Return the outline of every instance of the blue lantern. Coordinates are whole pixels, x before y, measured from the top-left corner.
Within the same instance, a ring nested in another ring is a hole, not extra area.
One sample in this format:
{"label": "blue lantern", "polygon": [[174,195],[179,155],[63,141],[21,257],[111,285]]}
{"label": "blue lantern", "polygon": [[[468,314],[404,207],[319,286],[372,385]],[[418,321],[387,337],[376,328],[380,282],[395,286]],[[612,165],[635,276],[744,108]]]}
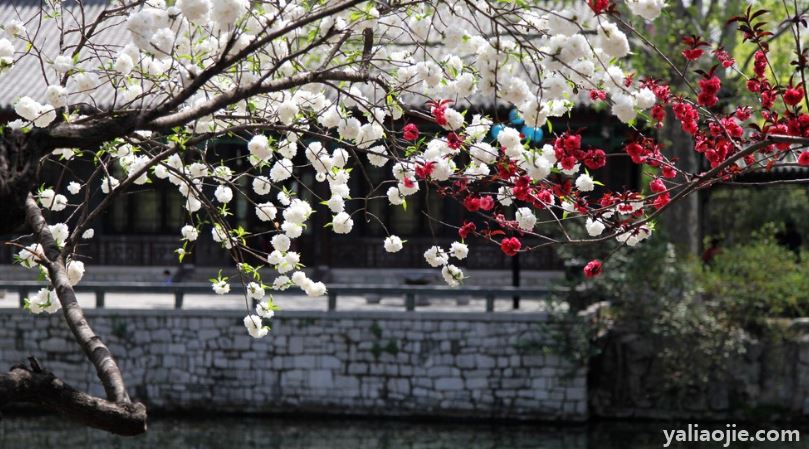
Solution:
{"label": "blue lantern", "polygon": [[515,108],[509,112],[509,119],[512,124],[516,125],[520,125],[524,123],[524,120],[520,115],[517,109]]}
{"label": "blue lantern", "polygon": [[492,137],[492,138],[497,139],[498,136],[500,132],[504,127],[502,124],[496,124],[491,127],[490,133]]}
{"label": "blue lantern", "polygon": [[542,128],[536,128],[530,127],[526,125],[522,127],[521,132],[525,137],[526,141],[530,142],[533,141],[540,141],[543,139],[544,135]]}

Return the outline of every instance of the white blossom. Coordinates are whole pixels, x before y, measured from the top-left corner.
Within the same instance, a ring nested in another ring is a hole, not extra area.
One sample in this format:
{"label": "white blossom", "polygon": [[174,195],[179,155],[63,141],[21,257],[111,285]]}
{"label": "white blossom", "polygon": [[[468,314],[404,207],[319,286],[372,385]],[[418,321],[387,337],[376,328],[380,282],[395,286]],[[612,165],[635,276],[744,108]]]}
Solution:
{"label": "white blossom", "polygon": [[230,292],[230,287],[229,283],[225,280],[219,280],[212,283],[212,288],[215,293],[219,295],[223,295]]}
{"label": "white blossom", "polygon": [[52,236],[59,247],[63,246],[70,234],[68,226],[64,223],[59,223],[48,226]]}
{"label": "white blossom", "polygon": [[442,266],[442,276],[446,283],[451,287],[456,287],[462,283],[464,276],[462,270],[454,265],[450,264]]}
{"label": "white blossom", "polygon": [[253,299],[259,300],[263,299],[265,295],[265,291],[261,284],[254,282],[249,282],[246,287],[247,296]]}
{"label": "white blossom", "polygon": [[252,183],[252,187],[254,192],[259,195],[265,195],[271,192],[272,185],[270,180],[263,176],[258,176],[253,179]]}
{"label": "white blossom", "polygon": [[259,162],[267,162],[272,156],[272,150],[269,146],[268,138],[264,135],[259,134],[252,137],[248,144],[248,149],[251,155]]}
{"label": "white blossom", "polygon": [[392,235],[385,238],[384,243],[384,250],[390,253],[395,253],[399,251],[403,248],[403,242],[399,236]]}
{"label": "white blossom", "polygon": [[233,192],[231,188],[227,186],[223,185],[219,185],[215,190],[214,195],[218,202],[225,204],[230,202],[233,198]]}
{"label": "white blossom", "polygon": [[274,220],[277,214],[277,209],[273,204],[269,202],[265,202],[256,205],[256,216],[262,221],[270,221]]}
{"label": "white blossom", "polygon": [[38,198],[39,202],[42,207],[56,212],[64,210],[68,204],[67,199],[64,195],[56,194],[54,190],[50,188],[47,188],[38,193]]}
{"label": "white blossom", "polygon": [[102,178],[101,183],[101,191],[106,194],[110,193],[111,189],[112,190],[116,189],[120,183],[116,178],[109,176],[111,177],[106,177]]}
{"label": "white blossom", "polygon": [[46,89],[45,95],[46,99],[53,107],[58,108],[64,107],[66,104],[66,98],[67,90],[60,85],[49,85]]}
{"label": "white blossom", "polygon": [[626,0],[626,3],[632,13],[640,16],[649,21],[656,19],[660,15],[662,10],[666,5],[665,0]]}
{"label": "white blossom", "polygon": [[291,160],[287,159],[280,159],[275,162],[272,167],[270,173],[270,177],[273,182],[281,182],[291,177],[292,176],[293,164]]}
{"label": "white blossom", "polygon": [[73,286],[77,285],[81,280],[85,272],[85,266],[82,261],[74,260],[69,260],[66,266],[67,275],[69,284]]}
{"label": "white blossom", "polygon": [[588,233],[591,237],[595,237],[601,235],[606,227],[603,222],[597,219],[593,219],[588,217],[586,221],[585,227]]}
{"label": "white blossom", "polygon": [[244,324],[250,336],[254,338],[261,338],[265,336],[269,333],[269,329],[263,325],[261,316],[255,315],[247,315],[244,319]]}
{"label": "white blossom", "polygon": [[350,232],[353,227],[353,221],[349,215],[344,212],[340,212],[333,217],[332,224],[332,228],[335,233],[342,234],[346,234]]}
{"label": "white blossom", "polygon": [[578,190],[584,192],[589,192],[593,190],[595,186],[593,178],[589,174],[584,173],[584,174],[579,175],[575,182],[575,185]]}
{"label": "white blossom", "polygon": [[521,207],[516,210],[515,217],[521,230],[528,232],[532,231],[537,221],[536,217],[531,209],[527,207]]}
{"label": "white blossom", "polygon": [[197,240],[199,236],[199,230],[192,225],[184,225],[181,230],[182,239],[188,241],[192,242]]}
{"label": "white blossom", "polygon": [[59,73],[63,74],[74,68],[73,59],[68,55],[59,55],[55,57],[52,63],[52,67]]}
{"label": "white blossom", "polygon": [[211,8],[211,0],[178,0],[176,6],[185,17],[190,21],[196,24],[204,25],[208,20],[209,15]]}
{"label": "white blossom", "polygon": [[256,314],[260,317],[264,319],[271,319],[275,315],[275,311],[271,309],[269,303],[264,303],[262,302],[256,305]]}
{"label": "white blossom", "polygon": [[450,254],[458,260],[462,260],[466,258],[469,252],[468,245],[464,243],[455,241],[451,244],[450,249]]}
{"label": "white blossom", "polygon": [[271,244],[276,251],[285,252],[289,250],[291,243],[291,241],[289,237],[283,234],[276,234],[271,240]]}
{"label": "white blossom", "polygon": [[34,314],[38,314],[45,312],[52,314],[61,309],[61,304],[55,292],[47,288],[42,288],[32,297],[28,298],[27,303],[29,311]]}
{"label": "white blossom", "polygon": [[7,22],[3,27],[6,33],[11,37],[16,37],[24,35],[26,32],[26,28],[23,22],[16,19],[12,19]]}
{"label": "white blossom", "polygon": [[241,16],[246,13],[249,7],[249,0],[217,0],[212,2],[212,7],[210,12],[212,21],[217,22],[222,28],[232,27]]}
{"label": "white blossom", "polygon": [[436,246],[431,246],[424,254],[425,259],[429,265],[433,267],[438,267],[447,264],[449,260],[447,253],[443,251],[440,247]]}
{"label": "white blossom", "polygon": [[78,194],[81,190],[81,184],[75,181],[71,181],[67,186],[67,191],[72,195],[78,195]]}
{"label": "white blossom", "polygon": [[44,256],[44,252],[42,246],[39,244],[30,244],[18,252],[17,257],[19,264],[25,268],[32,268],[39,265],[40,256]]}

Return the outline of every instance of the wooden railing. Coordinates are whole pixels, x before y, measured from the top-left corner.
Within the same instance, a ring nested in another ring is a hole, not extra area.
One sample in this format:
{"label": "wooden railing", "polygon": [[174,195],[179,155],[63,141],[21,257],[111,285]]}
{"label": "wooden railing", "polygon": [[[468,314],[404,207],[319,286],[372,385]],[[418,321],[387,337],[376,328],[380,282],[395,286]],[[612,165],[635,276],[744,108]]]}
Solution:
{"label": "wooden railing", "polygon": [[[547,299],[548,295],[556,289],[549,287],[536,288],[514,287],[464,287],[454,288],[446,286],[425,286],[417,285],[409,286],[328,284],[328,311],[337,311],[338,296],[343,295],[404,296],[405,311],[412,311],[416,310],[416,297],[463,297],[473,300],[485,300],[486,311],[494,312],[495,299],[505,297],[512,298],[516,296],[526,300],[534,300]],[[104,308],[106,293],[137,293],[174,294],[174,309],[182,309],[185,294],[214,294],[209,283],[159,283],[137,282],[116,283],[102,282],[83,282],[73,288],[77,293],[90,292],[95,294],[96,308]],[[0,290],[14,291],[18,292],[21,306],[24,299],[44,286],[44,282],[30,281],[0,282]],[[290,295],[301,295],[300,290],[292,288],[284,291],[275,291],[269,292],[275,296]],[[243,294],[244,288],[240,285],[233,285],[230,294]]]}

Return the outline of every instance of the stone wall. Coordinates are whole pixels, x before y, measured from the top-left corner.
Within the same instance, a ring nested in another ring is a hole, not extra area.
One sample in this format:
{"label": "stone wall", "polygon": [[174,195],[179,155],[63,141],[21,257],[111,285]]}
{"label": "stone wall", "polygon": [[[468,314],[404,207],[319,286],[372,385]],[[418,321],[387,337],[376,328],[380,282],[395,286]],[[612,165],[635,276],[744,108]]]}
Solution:
{"label": "stone wall", "polygon": [[[586,369],[573,367],[564,357],[535,350],[539,342],[551,346],[565,324],[549,320],[545,314],[398,312],[281,312],[274,320],[271,335],[258,341],[248,337],[242,324],[243,314],[230,311],[160,310],[95,310],[86,311],[91,324],[105,339],[120,364],[132,395],[156,410],[171,411],[298,412],[502,418],[581,421],[587,418]],[[45,317],[8,309],[0,311],[0,366],[9,366],[34,354],[45,367],[78,388],[103,394],[93,371],[75,345],[60,315]]]}

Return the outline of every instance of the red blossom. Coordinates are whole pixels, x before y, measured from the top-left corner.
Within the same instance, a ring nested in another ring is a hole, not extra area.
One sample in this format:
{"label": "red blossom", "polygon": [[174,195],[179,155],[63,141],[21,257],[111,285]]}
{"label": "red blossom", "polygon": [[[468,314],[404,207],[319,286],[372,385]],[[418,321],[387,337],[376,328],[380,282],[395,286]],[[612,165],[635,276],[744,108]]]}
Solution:
{"label": "red blossom", "polygon": [[517,179],[512,188],[512,193],[517,200],[523,201],[527,201],[530,199],[531,187],[531,179],[527,176],[522,176]]}
{"label": "red blossom", "polygon": [[651,111],[651,115],[654,120],[657,121],[660,126],[662,126],[662,123],[665,118],[665,109],[659,104],[655,104],[652,109]]}
{"label": "red blossom", "polygon": [[734,65],[735,59],[726,51],[721,47],[714,50],[713,53],[724,68],[728,68]]}
{"label": "red blossom", "polygon": [[448,105],[452,103],[452,101],[447,99],[435,101],[435,100],[428,101],[427,103],[431,108],[431,112],[437,124],[444,127],[448,123],[445,116],[446,110]]}
{"label": "red blossom", "polygon": [[711,77],[706,77],[699,80],[699,84],[701,91],[697,98],[698,104],[708,107],[714,106],[718,101],[717,93],[719,92],[721,86],[721,82],[719,78],[715,76],[709,76]]}
{"label": "red blossom", "polygon": [[562,168],[566,170],[570,170],[578,163],[586,157],[586,152],[581,149],[581,135],[567,131],[554,140],[554,152],[557,160]]}
{"label": "red blossom", "polygon": [[604,167],[606,164],[606,155],[604,151],[600,149],[592,149],[587,151],[584,158],[584,162],[585,166],[589,169],[594,170]]}
{"label": "red blossom", "polygon": [[683,130],[691,135],[695,135],[698,130],[698,126],[699,112],[691,104],[683,102],[678,102],[673,105],[673,110],[678,121],[680,121]]}
{"label": "red blossom", "polygon": [[717,94],[719,91],[721,86],[721,82],[719,78],[715,76],[703,78],[698,81],[699,85],[703,92],[711,94]]}
{"label": "red blossom", "polygon": [[602,90],[594,89],[589,92],[589,98],[593,101],[602,101],[606,100],[606,92]]}
{"label": "red blossom", "polygon": [[725,131],[733,138],[738,138],[742,137],[744,131],[742,127],[731,117],[727,117],[720,120],[721,125],[723,126]]}
{"label": "red blossom", "polygon": [[737,119],[740,121],[744,121],[750,118],[752,112],[752,108],[748,106],[738,106],[735,113]]}
{"label": "red blossom", "polygon": [[501,242],[501,246],[500,244],[501,249],[506,255],[510,256],[514,256],[518,253],[521,248],[521,243],[519,239],[515,237],[508,238],[504,238]]}
{"label": "red blossom", "polygon": [[785,103],[790,106],[795,106],[803,100],[804,96],[804,92],[803,87],[797,86],[786,89],[783,96]]}
{"label": "red blossom", "polygon": [[624,150],[630,157],[633,163],[640,164],[644,162],[649,152],[644,146],[637,142],[632,142],[625,146]]}
{"label": "red blossom", "polygon": [[465,221],[463,225],[459,228],[458,233],[461,239],[467,239],[469,235],[476,231],[476,226],[474,222]]}
{"label": "red blossom", "polygon": [[760,99],[762,108],[767,109],[771,109],[773,106],[777,98],[777,94],[774,88],[770,87],[768,83],[762,83],[762,88],[760,94]]}
{"label": "red blossom", "polygon": [[656,84],[652,90],[658,100],[668,104],[671,94],[669,86],[664,84]]}
{"label": "red blossom", "polygon": [[498,173],[498,177],[502,179],[510,179],[515,174],[517,170],[517,166],[514,162],[509,160],[505,163],[498,164],[497,167]]}
{"label": "red blossom", "polygon": [[480,209],[486,211],[490,211],[494,208],[495,204],[495,201],[493,197],[489,195],[488,195],[481,197],[479,200],[479,205]]}
{"label": "red blossom", "polygon": [[634,74],[629,74],[624,77],[624,86],[628,88],[632,85],[634,77]]}
{"label": "red blossom", "polygon": [[429,177],[436,166],[436,162],[431,161],[421,164],[417,164],[415,168],[415,174],[418,179],[425,179]]}
{"label": "red blossom", "polygon": [[789,134],[794,136],[809,137],[809,114],[803,113],[796,117],[792,117],[788,122]]}
{"label": "red blossom", "polygon": [[597,15],[602,14],[608,10],[610,6],[610,0],[588,0],[588,4],[593,11]]}
{"label": "red blossom", "polygon": [[701,47],[710,45],[708,43],[702,40],[699,36],[691,35],[682,38],[682,42],[687,48],[682,51],[683,56],[688,60],[691,61],[695,60],[702,56],[705,52]]}
{"label": "red blossom", "polygon": [[419,137],[419,131],[416,125],[412,123],[410,123],[404,126],[403,132],[403,136],[405,140],[410,141],[416,141]]}
{"label": "red blossom", "polygon": [[542,189],[537,193],[536,198],[543,206],[547,206],[554,203],[554,196],[551,190],[547,189]]}
{"label": "red blossom", "polygon": [[587,263],[583,270],[584,274],[586,278],[592,278],[601,274],[603,271],[602,263],[598,259],[593,259]]}
{"label": "red blossom", "polygon": [[666,191],[666,187],[664,183],[661,178],[656,178],[650,182],[649,185],[651,191],[656,193],[660,193]]}
{"label": "red blossom", "polygon": [[469,195],[464,200],[463,205],[466,210],[470,212],[476,212],[480,210],[480,199],[481,198]]}
{"label": "red blossom", "polygon": [[412,178],[406,177],[402,180],[403,185],[407,188],[412,188],[415,186],[415,182]]}
{"label": "red blossom", "polygon": [[617,202],[617,198],[612,195],[611,193],[607,192],[600,198],[599,203],[600,207],[605,208],[609,207],[616,203]]}
{"label": "red blossom", "polygon": [[667,192],[656,197],[653,203],[653,205],[656,209],[660,209],[666,206],[670,201],[670,194]]}
{"label": "red blossom", "polygon": [[714,95],[704,93],[700,93],[697,97],[697,103],[703,106],[710,107],[715,106],[718,101],[718,97]]}
{"label": "red blossom", "polygon": [[754,72],[758,78],[764,78],[765,74],[768,63],[766,54],[760,50],[755,53],[754,58]]}
{"label": "red blossom", "polygon": [[806,151],[801,152],[797,159],[798,164],[802,166],[809,166],[809,150],[804,150]]}
{"label": "red blossom", "polygon": [[663,165],[662,168],[662,176],[667,179],[672,179],[676,177],[677,173],[673,166],[669,165]]}
{"label": "red blossom", "polygon": [[452,149],[459,149],[462,145],[464,141],[463,137],[458,135],[454,132],[450,132],[447,136],[447,140],[448,146]]}
{"label": "red blossom", "polygon": [[686,49],[682,51],[682,55],[688,60],[691,61],[695,60],[699,58],[704,54],[704,50],[697,48],[693,48],[691,49]]}

